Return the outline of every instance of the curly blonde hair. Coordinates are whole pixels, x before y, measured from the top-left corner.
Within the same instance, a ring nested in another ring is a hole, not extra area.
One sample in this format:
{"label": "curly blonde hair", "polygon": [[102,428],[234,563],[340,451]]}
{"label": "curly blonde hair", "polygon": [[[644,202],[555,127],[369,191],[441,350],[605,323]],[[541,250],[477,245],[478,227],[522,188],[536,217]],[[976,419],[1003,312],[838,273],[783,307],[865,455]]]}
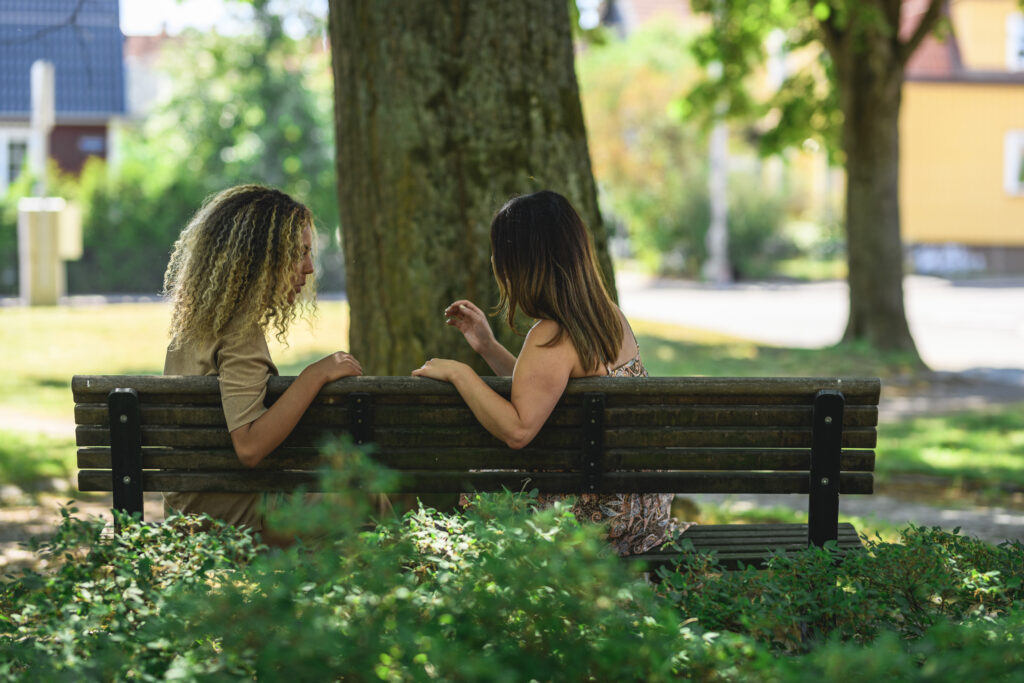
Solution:
{"label": "curly blonde hair", "polygon": [[307,226],[314,231],[312,215],[308,208],[281,191],[257,185],[241,185],[223,191],[207,199],[184,229],[176,242],[164,278],[164,294],[173,304],[170,331],[174,346],[201,344],[221,336],[230,323],[240,329],[256,327],[265,333],[271,328],[279,341],[284,342],[290,324],[297,317],[301,304],[294,300],[292,279],[296,266],[304,257],[303,229]]}

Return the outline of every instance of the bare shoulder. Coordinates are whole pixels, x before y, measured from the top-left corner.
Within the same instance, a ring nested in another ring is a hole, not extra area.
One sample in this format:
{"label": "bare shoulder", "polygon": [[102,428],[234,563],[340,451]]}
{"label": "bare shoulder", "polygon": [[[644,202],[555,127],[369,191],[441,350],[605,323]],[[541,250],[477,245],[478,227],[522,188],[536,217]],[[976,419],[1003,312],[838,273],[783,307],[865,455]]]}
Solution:
{"label": "bare shoulder", "polygon": [[580,376],[581,370],[577,351],[568,334],[563,334],[557,342],[551,343],[558,335],[562,328],[557,322],[549,320],[541,320],[531,328],[523,345],[523,350],[520,355],[520,362],[531,366],[535,363],[539,363],[541,367],[547,367],[549,373],[556,367],[564,370],[567,376]]}
{"label": "bare shoulder", "polygon": [[[561,326],[556,322],[552,320],[540,319],[531,328],[527,334],[524,346],[528,345],[535,346],[544,346],[548,344],[558,336],[561,331]],[[556,346],[560,346],[569,341],[568,335],[563,335],[563,337]]]}

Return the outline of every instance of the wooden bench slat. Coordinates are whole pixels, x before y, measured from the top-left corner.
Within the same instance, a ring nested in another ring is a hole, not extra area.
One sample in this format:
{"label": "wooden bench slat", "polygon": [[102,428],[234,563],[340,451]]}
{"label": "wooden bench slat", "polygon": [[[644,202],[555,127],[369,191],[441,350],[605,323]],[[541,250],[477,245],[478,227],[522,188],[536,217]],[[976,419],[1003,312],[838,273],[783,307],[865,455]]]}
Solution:
{"label": "wooden bench slat", "polygon": [[[615,449],[607,451],[605,463],[608,469],[638,470],[642,469],[755,470],[804,471],[809,470],[810,454],[806,449],[658,449]],[[516,452],[503,447],[484,449],[454,449],[429,445],[418,448],[379,450],[372,457],[383,465],[399,469],[426,469],[465,470],[490,468],[557,469],[577,469],[580,454],[575,450],[543,450],[531,448]],[[142,467],[149,469],[221,470],[237,466],[238,460],[232,448],[198,449],[143,448]],[[258,469],[316,469],[327,463],[315,448],[281,448],[263,460]],[[110,448],[99,446],[78,449],[78,468],[110,468]],[[843,451],[840,462],[842,471],[874,471],[874,451]]]}
{"label": "wooden bench slat", "polygon": [[[607,408],[604,422],[609,428],[672,425],[678,427],[715,427],[746,426],[805,427],[811,423],[811,408],[807,406],[737,406],[726,408],[715,406],[623,406]],[[432,424],[458,426],[471,424],[475,419],[468,408],[463,404],[447,406],[379,406],[374,415],[374,425],[387,427],[428,422]],[[204,406],[188,405],[146,404],[141,407],[141,421],[147,425],[212,426],[225,427],[222,406],[218,403]],[[316,426],[343,428],[349,426],[349,411],[347,406],[313,404],[298,424],[303,427]],[[106,425],[108,418],[105,404],[86,403],[75,406],[75,423],[83,425]],[[871,427],[877,424],[877,408],[873,406],[855,406],[844,413],[844,427]],[[582,410],[578,407],[570,410],[559,405],[546,423],[552,426],[577,426],[581,424]]]}
{"label": "wooden bench slat", "polygon": [[[612,473],[603,477],[598,488],[590,489],[590,480],[582,474],[542,472],[533,473],[487,472],[410,471],[403,473],[397,492],[422,493],[458,493],[463,491],[527,490],[556,493],[586,492],[713,493],[808,493],[808,475],[799,473],[757,472],[667,472]],[[209,491],[230,492],[287,491],[302,486],[320,490],[316,472],[257,470],[223,472],[143,471],[143,491]],[[85,491],[111,491],[110,470],[80,470],[79,489]],[[840,477],[840,491],[845,494],[871,493],[873,486],[872,474],[846,473]]]}
{"label": "wooden bench slat", "polygon": [[[653,427],[640,430],[621,428],[608,428],[605,433],[605,445],[609,448],[636,446],[665,447],[747,447],[809,448],[811,444],[811,430],[809,426],[805,428],[707,428],[673,427]],[[876,446],[876,432],[874,428],[852,428],[843,430],[843,448],[872,448]]]}
{"label": "wooden bench slat", "polygon": [[[684,537],[695,542],[717,543],[719,538],[726,539],[736,538],[756,540],[766,536],[781,537],[788,535],[801,536],[806,540],[806,524],[800,523],[754,523],[748,524],[739,523],[735,524],[704,524],[695,526],[686,531]],[[839,523],[839,535],[846,534],[856,537],[856,531],[851,523]]]}
{"label": "wooden bench slat", "polygon": [[[703,535],[698,539],[687,538],[688,534],[700,526],[693,527],[681,536],[680,541],[690,540],[697,546],[712,546],[724,551],[743,549],[758,548],[780,547],[788,544],[807,547],[807,538],[805,525],[792,525],[794,529],[781,531],[758,530],[756,534],[745,535],[722,533]],[[850,543],[860,541],[856,533],[852,528],[847,531],[840,530],[838,536],[839,540]],[[747,526],[741,524],[735,526]]]}
{"label": "wooden bench slat", "polygon": [[[622,382],[607,378],[586,378],[575,380],[567,387],[566,397],[572,399],[593,391],[605,392],[613,404],[616,397],[627,397],[630,404],[642,404],[650,401],[665,402],[692,398],[703,404],[720,400],[733,403],[737,397],[758,397],[757,403],[811,403],[818,390],[831,389],[843,392],[848,405],[877,405],[881,382],[876,378],[722,378],[700,377],[651,377],[642,383]],[[75,375],[71,382],[76,402],[100,402],[114,388],[128,386],[138,388],[141,394],[159,394],[163,391],[182,396],[199,395],[220,396],[216,377],[113,376]],[[458,396],[452,385],[422,378],[406,377],[351,377],[325,385],[320,396],[343,396],[355,391],[385,396],[415,395],[420,396]],[[294,378],[290,377],[271,377],[268,386],[269,395],[280,395]],[[508,394],[511,378],[484,377],[484,381],[500,393]]]}
{"label": "wooden bench slat", "polygon": [[[697,469],[808,470],[810,465],[810,449],[772,449],[754,446],[749,448],[689,448],[661,447],[645,449],[631,448],[616,448],[607,450],[605,462],[614,469],[634,470],[645,469]],[[871,450],[843,450],[840,456],[841,471],[855,471],[872,472],[875,468],[875,453]]]}
{"label": "wooden bench slat", "polygon": [[[609,448],[636,446],[713,447],[755,447],[806,448],[811,446],[811,429],[730,428],[720,429],[653,427],[645,429],[610,428],[605,431],[605,445]],[[383,448],[410,446],[426,443],[444,444],[450,447],[481,447],[502,445],[479,424],[470,424],[463,427],[436,427],[432,426],[392,428],[375,434],[374,441]],[[142,425],[142,442],[144,446],[202,447],[230,447],[230,436],[225,429],[214,427],[177,427]],[[532,443],[541,448],[569,448],[582,446],[580,431],[567,428],[545,427]],[[81,425],[76,428],[77,446],[100,446],[109,444],[109,430],[103,426]],[[876,431],[872,428],[851,428],[843,431],[843,448],[873,448],[876,444]],[[325,428],[298,428],[286,439],[286,446],[316,446],[326,436]]]}
{"label": "wooden bench slat", "polygon": [[[697,525],[689,529],[681,536],[681,540],[689,540],[698,552],[714,552],[720,565],[728,569],[735,569],[742,565],[762,566],[765,560],[774,553],[780,551],[787,554],[807,549],[808,528],[806,524],[737,524],[733,525]],[[659,548],[631,558],[638,560],[650,569],[660,566],[673,566],[678,559],[679,552]],[[863,549],[863,543],[851,523],[838,523],[837,547],[842,553]],[[766,545],[766,538],[778,539],[778,545]]]}

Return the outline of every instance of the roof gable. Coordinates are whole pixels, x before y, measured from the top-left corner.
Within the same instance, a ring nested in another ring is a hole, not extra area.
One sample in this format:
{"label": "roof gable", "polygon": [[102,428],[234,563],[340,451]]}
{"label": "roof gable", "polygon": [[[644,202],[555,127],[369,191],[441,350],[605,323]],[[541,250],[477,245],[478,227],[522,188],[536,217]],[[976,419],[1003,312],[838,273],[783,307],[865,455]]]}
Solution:
{"label": "roof gable", "polygon": [[4,0],[0,7],[0,117],[28,117],[30,112],[30,67],[38,59],[50,60],[55,66],[56,109],[58,118],[72,116],[107,116],[124,113],[123,37],[119,25],[118,0]]}

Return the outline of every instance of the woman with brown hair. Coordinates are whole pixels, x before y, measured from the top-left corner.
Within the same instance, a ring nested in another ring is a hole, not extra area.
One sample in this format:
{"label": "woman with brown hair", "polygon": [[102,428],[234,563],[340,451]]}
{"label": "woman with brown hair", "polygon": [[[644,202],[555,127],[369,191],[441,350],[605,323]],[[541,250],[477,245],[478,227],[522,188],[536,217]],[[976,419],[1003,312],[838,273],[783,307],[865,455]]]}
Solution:
{"label": "woman with brown hair", "polygon": [[[216,375],[219,379],[222,406],[234,451],[242,463],[253,468],[284,441],[325,383],[363,372],[357,359],[340,350],[308,366],[269,408],[264,405],[269,377],[279,374],[269,352],[265,336],[270,330],[281,343],[305,302],[315,310],[309,276],[313,274],[312,253],[314,223],[310,209],[281,191],[257,185],[244,185],[225,190],[207,200],[180,234],[165,274],[164,292],[173,304],[170,332],[172,337],[165,359],[164,375]],[[165,509],[185,513],[205,513],[232,524],[263,531],[260,494],[194,493],[165,493]]]}
{"label": "woman with brown hair", "polygon": [[[581,219],[566,199],[555,192],[543,191],[510,200],[497,213],[491,223],[492,262],[506,321],[513,330],[517,309],[537,320],[527,334],[518,358],[497,342],[482,310],[467,300],[454,301],[445,311],[446,322],[458,328],[497,375],[512,375],[510,401],[493,391],[468,365],[452,360],[433,358],[411,374],[451,382],[485,429],[514,449],[528,445],[546,422],[571,378],[598,376],[646,376],[636,339],[625,317],[609,296],[597,266],[589,235]],[[641,553],[663,542],[674,526],[670,513],[672,494],[584,494],[577,497],[572,510],[580,521],[606,521],[611,543],[621,555]],[[541,495],[544,505],[565,496]]]}

